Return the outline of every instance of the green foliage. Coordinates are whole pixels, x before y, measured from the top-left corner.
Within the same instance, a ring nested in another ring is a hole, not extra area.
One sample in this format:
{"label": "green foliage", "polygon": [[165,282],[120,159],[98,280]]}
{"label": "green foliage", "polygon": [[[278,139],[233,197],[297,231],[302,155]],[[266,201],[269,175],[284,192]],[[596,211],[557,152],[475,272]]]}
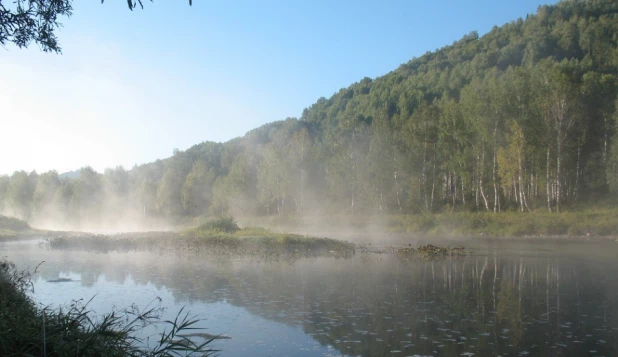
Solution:
{"label": "green foliage", "polygon": [[215,232],[234,233],[240,229],[236,222],[234,221],[233,217],[224,217],[214,220],[212,220],[201,225],[195,229],[199,232],[208,232],[212,231]]}
{"label": "green foliage", "polygon": [[215,178],[215,174],[212,168],[209,169],[205,161],[198,159],[194,164],[183,185],[182,190],[182,203],[184,211],[193,216],[198,216],[207,213],[208,208],[211,204],[212,198],[212,185]]}
{"label": "green foliage", "polygon": [[[100,216],[122,217],[124,210],[136,211],[145,218],[177,221],[196,217],[233,215],[237,217],[306,214],[357,216],[459,211],[477,212],[574,210],[590,198],[618,193],[618,157],[616,100],[617,96],[618,2],[590,1],[564,1],[537,9],[537,13],[493,29],[482,37],[473,32],[452,44],[414,59],[376,80],[365,78],[306,108],[299,119],[290,118],[264,125],[225,143],[203,142],[184,151],[175,150],[173,156],[126,170],[109,170],[100,175],[85,167],[78,178],[55,180],[53,172],[42,174],[17,172],[10,177],[0,177],[0,206],[5,213],[25,219],[34,218],[41,212],[70,223],[95,221]],[[418,229],[426,230],[429,220]],[[528,231],[530,224],[519,230]]]}
{"label": "green foliage", "polygon": [[[62,26],[58,19],[62,17],[71,17],[73,8],[72,9],[73,0],[49,0],[25,1],[21,0],[16,2],[16,6],[6,6],[0,1],[0,41],[0,45],[4,46],[8,43],[12,43],[21,48],[27,47],[33,42],[39,45],[44,52],[50,52],[61,53],[61,49],[59,45],[55,31]],[[127,0],[128,7],[131,11],[139,5],[143,10],[143,0]],[[192,5],[192,0],[189,0],[189,5]],[[105,1],[101,0],[101,4]]]}
{"label": "green foliage", "polygon": [[70,17],[72,14],[72,0],[49,0],[47,1],[19,1],[15,7],[11,6],[6,7],[4,3],[0,2],[0,41],[0,45],[4,46],[8,43],[12,43],[21,48],[29,46],[31,42],[37,43],[43,51],[60,53],[61,49],[54,31],[62,25],[58,20],[59,17]]}
{"label": "green foliage", "polygon": [[618,236],[618,223],[614,220],[618,214],[618,210],[614,208],[588,208],[586,209],[560,213],[538,212],[523,215],[515,212],[505,212],[501,214],[496,214],[484,212],[459,212],[428,215],[411,215],[405,218],[404,225],[400,226],[400,230],[416,235],[443,236],[462,236],[515,237],[560,236],[581,237]]}

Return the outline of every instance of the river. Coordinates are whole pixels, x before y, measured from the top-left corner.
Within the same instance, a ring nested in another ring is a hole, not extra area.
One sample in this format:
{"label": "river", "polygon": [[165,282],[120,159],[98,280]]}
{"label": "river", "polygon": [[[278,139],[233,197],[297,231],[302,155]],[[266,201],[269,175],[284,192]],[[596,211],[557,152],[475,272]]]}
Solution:
{"label": "river", "polygon": [[[357,254],[351,259],[318,258],[279,262],[260,262],[253,259],[216,259],[186,252],[151,252],[147,251],[97,252],[52,249],[45,244],[31,240],[1,243],[0,254],[20,268],[32,270],[40,264],[33,277],[34,299],[41,304],[56,307],[76,301],[90,301],[88,307],[99,314],[130,306],[146,307],[161,303],[164,318],[174,318],[182,308],[202,319],[199,325],[209,334],[230,337],[214,341],[213,347],[221,350],[220,356],[597,356],[618,356],[618,244],[614,242],[567,242],[475,241],[469,256],[436,261],[402,260],[387,254]],[[52,282],[60,278],[68,281]]]}

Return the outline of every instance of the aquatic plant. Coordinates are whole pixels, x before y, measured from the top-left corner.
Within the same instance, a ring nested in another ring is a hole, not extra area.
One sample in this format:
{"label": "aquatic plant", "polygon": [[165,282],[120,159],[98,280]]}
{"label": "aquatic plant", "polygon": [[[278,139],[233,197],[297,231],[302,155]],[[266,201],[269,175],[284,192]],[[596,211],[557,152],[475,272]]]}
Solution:
{"label": "aquatic plant", "polygon": [[468,253],[464,247],[447,247],[437,246],[430,244],[422,245],[415,249],[415,248],[409,246],[397,248],[391,247],[390,252],[395,254],[400,260],[409,260],[419,258],[425,260],[433,260],[444,259],[450,257],[459,257],[464,256]]}
{"label": "aquatic plant", "polygon": [[194,330],[198,320],[193,318],[181,309],[174,321],[163,321],[167,328],[161,332],[154,346],[148,346],[147,342],[138,336],[143,329],[159,322],[160,308],[150,305],[141,310],[135,306],[98,316],[88,309],[88,302],[76,301],[63,308],[38,307],[30,296],[32,286],[30,273],[25,271],[17,271],[12,263],[0,261],[0,356],[162,356],[209,356],[218,351],[209,348],[213,338],[197,343],[183,333]]}

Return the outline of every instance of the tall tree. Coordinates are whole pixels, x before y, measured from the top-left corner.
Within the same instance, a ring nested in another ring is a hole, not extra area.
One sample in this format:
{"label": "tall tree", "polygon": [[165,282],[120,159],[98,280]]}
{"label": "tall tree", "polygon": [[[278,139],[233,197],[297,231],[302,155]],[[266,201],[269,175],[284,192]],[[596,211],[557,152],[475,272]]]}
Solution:
{"label": "tall tree", "polygon": [[194,164],[182,187],[182,203],[184,211],[193,216],[203,215],[207,213],[211,203],[212,197],[212,185],[215,179],[215,173],[213,169],[208,167],[205,161],[197,159]]}
{"label": "tall tree", "polygon": [[580,118],[580,87],[578,75],[573,63],[566,61],[557,64],[553,59],[540,62],[538,76],[540,81],[541,97],[545,120],[548,126],[550,135],[555,136],[555,205],[556,211],[560,211],[560,206],[563,199],[565,181],[564,174],[564,161],[566,140],[572,129]]}

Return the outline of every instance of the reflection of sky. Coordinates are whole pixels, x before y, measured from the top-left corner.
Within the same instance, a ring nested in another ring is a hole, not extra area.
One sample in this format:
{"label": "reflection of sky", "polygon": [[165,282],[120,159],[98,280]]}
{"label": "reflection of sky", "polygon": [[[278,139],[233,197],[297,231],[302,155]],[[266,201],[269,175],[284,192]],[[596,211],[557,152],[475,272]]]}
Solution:
{"label": "reflection of sky", "polygon": [[[184,305],[187,312],[203,320],[197,327],[205,328],[204,332],[214,335],[227,335],[230,339],[216,341],[212,348],[221,349],[224,356],[295,356],[340,355],[337,351],[327,346],[322,346],[310,336],[306,335],[300,326],[294,327],[262,318],[248,312],[245,308],[234,306],[225,301],[212,303],[192,302],[185,304],[176,302],[171,291],[165,287],[158,287],[151,283],[137,284],[130,274],[121,284],[103,273],[93,282],[82,282],[82,276],[79,271],[61,272],[58,278],[68,278],[74,280],[70,282],[49,282],[41,276],[33,278],[36,301],[46,306],[62,306],[81,299],[85,302],[90,300],[89,309],[101,314],[117,309],[127,308],[134,304],[140,308],[160,306],[164,309],[162,320],[174,319]],[[34,269],[38,247],[31,242],[13,242],[4,245],[3,252],[21,269]],[[66,259],[65,254],[51,254],[44,257],[47,261],[38,269],[44,272],[46,263],[51,263],[50,259]],[[160,305],[152,305],[157,296],[162,299]],[[110,255],[104,255],[100,258],[110,259]],[[155,334],[151,329],[147,334]],[[20,254],[29,252],[35,254]],[[125,256],[130,259],[130,255]]]}
{"label": "reflection of sky", "polygon": [[[166,310],[163,319],[173,319],[183,306],[203,320],[202,326],[211,335],[224,334],[233,339],[217,341],[216,346],[225,351],[222,355],[317,355],[345,353],[356,355],[431,355],[458,356],[473,352],[477,355],[516,355],[520,352],[528,352],[532,355],[554,355],[557,350],[565,356],[579,356],[593,350],[604,356],[617,355],[618,346],[615,303],[618,299],[617,266],[618,246],[614,243],[565,244],[548,242],[541,244],[494,242],[475,249],[473,254],[463,259],[449,259],[432,263],[421,261],[403,262],[385,255],[346,260],[324,258],[301,260],[294,263],[259,263],[237,260],[215,260],[185,252],[152,253],[140,252],[95,253],[82,251],[44,249],[31,242],[0,244],[0,254],[17,263],[18,268],[33,270],[43,259],[35,280],[36,298],[45,304],[63,304],[75,299],[89,299],[96,295],[89,308],[101,313],[108,311],[114,306],[122,308],[134,304],[144,308],[157,296]],[[81,281],[52,284],[48,280],[66,277]]]}

